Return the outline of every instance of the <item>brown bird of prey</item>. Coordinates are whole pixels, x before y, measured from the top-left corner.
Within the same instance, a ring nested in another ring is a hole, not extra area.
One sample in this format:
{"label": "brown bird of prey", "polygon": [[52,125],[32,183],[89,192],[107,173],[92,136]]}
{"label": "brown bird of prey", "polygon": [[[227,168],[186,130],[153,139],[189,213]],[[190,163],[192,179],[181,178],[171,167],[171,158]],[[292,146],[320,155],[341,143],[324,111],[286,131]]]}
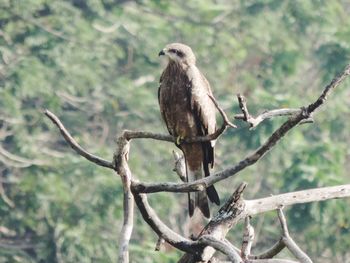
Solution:
{"label": "brown bird of prey", "polygon": [[[171,135],[177,138],[177,145],[182,151],[185,157],[187,182],[191,182],[210,175],[209,170],[214,164],[214,151],[215,141],[192,143],[180,143],[181,139],[198,136],[202,136],[214,133],[216,129],[216,107],[211,98],[212,94],[209,83],[196,66],[196,58],[189,46],[179,43],[173,43],[167,45],[164,49],[159,52],[159,56],[163,55],[168,58],[168,63],[160,78],[160,86],[158,92],[158,96],[161,114]],[[198,207],[204,216],[210,218],[210,213],[207,196],[213,202],[219,205],[220,199],[213,185],[202,191],[189,193],[189,215],[192,216],[196,207]]]}

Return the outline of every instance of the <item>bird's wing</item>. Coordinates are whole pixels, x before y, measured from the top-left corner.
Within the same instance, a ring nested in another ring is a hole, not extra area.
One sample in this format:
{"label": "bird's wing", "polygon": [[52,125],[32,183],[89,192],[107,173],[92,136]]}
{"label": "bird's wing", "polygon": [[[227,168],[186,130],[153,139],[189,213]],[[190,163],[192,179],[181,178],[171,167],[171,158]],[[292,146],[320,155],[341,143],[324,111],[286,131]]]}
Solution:
{"label": "bird's wing", "polygon": [[[191,85],[191,92],[190,90],[191,97],[190,101],[192,109],[196,115],[204,135],[211,134],[215,132],[216,128],[216,108],[210,96],[212,96],[212,92],[209,83],[201,72],[195,66],[191,66],[188,70],[188,77],[190,81]],[[214,146],[214,144],[211,145]]]}
{"label": "bird's wing", "polygon": [[[160,107],[160,111],[162,118],[163,119],[165,123],[167,128],[170,135],[174,135],[173,132],[173,131],[170,127],[168,122],[167,119],[165,111],[166,109],[166,105],[164,105],[164,101],[162,101],[161,98],[161,89],[163,88],[162,86],[162,82],[164,78],[165,71],[164,71],[161,76],[160,78],[158,92],[158,102]],[[162,99],[164,100],[164,98]]]}
{"label": "bird's wing", "polygon": [[[191,83],[190,88],[190,93],[191,97],[190,101],[192,110],[195,117],[198,130],[201,134],[197,135],[206,135],[214,133],[216,129],[216,107],[210,97],[212,94],[209,83],[200,71],[194,66],[188,70],[188,77]],[[205,176],[210,176],[209,166],[214,167],[214,149],[215,141],[210,142],[202,142],[203,162],[203,167]],[[221,203],[220,202],[219,198],[214,186],[207,187],[207,192],[209,199],[217,204]]]}

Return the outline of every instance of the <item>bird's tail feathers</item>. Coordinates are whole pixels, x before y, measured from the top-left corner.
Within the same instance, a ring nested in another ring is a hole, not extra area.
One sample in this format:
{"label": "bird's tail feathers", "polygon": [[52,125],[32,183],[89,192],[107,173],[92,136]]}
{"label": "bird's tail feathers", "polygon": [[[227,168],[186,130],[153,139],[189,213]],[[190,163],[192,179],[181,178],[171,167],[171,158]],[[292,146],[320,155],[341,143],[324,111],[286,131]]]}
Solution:
{"label": "bird's tail feathers", "polygon": [[206,190],[207,195],[210,201],[216,204],[216,205],[220,205],[220,199],[218,194],[214,186],[215,185],[210,185],[212,186],[209,186]]}
{"label": "bird's tail feathers", "polygon": [[206,191],[199,191],[201,192],[188,193],[188,194],[189,214],[191,218],[193,216],[195,208],[198,207],[199,209],[206,218],[209,218],[210,216],[210,212],[207,195]]}
{"label": "bird's tail feathers", "polygon": [[208,218],[210,217],[210,212],[207,195],[206,191],[195,192],[196,196],[196,202],[195,204],[200,210],[205,217]]}
{"label": "bird's tail feathers", "polygon": [[[204,159],[203,166],[203,168],[205,176],[206,177],[210,176],[209,166],[213,167],[214,163],[214,149],[210,144],[210,142],[203,144]],[[218,194],[214,186],[214,185],[210,186],[206,189],[206,190],[209,200],[217,205],[220,205],[220,199]]]}
{"label": "bird's tail feathers", "polygon": [[[190,214],[191,218],[194,213],[195,208],[198,207],[199,209],[205,217],[209,218],[210,216],[210,212],[207,195],[207,191],[205,189],[204,191],[192,192],[188,193],[189,213]],[[193,172],[188,169],[187,170],[187,180],[190,182],[202,178],[202,171],[201,169]]]}

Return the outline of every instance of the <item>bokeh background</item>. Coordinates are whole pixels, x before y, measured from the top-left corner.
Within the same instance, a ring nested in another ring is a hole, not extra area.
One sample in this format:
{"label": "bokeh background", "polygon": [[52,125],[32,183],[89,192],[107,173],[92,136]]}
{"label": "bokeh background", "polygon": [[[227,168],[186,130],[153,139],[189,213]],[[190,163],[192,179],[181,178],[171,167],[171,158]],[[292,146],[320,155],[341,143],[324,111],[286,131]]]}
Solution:
{"label": "bokeh background", "polygon": [[[0,262],[117,262],[118,235],[122,220],[122,190],[120,180],[113,172],[93,165],[75,154],[62,139],[58,131],[42,113],[45,107],[57,114],[81,145],[90,151],[107,159],[112,159],[116,135],[124,129],[134,129],[164,133],[168,132],[160,118],[157,99],[158,81],[163,65],[157,54],[169,42],[182,42],[191,46],[196,54],[199,67],[210,81],[214,94],[229,116],[239,112],[235,94],[242,93],[247,97],[249,108],[252,114],[279,107],[299,107],[310,102],[318,96],[324,87],[350,60],[350,3],[346,0],[231,0],[175,1],[148,0],[140,1],[116,0],[0,0]],[[297,127],[257,164],[217,185],[223,202],[241,181],[248,181],[245,198],[257,198],[295,190],[348,183],[350,166],[350,81],[346,80],[335,92],[315,117],[315,123]],[[333,200],[325,202],[292,206],[285,210],[292,235],[304,250],[317,262],[350,263],[350,225],[349,200]],[[130,165],[136,177],[146,182],[179,181],[173,171],[172,143],[139,140],[132,143]],[[251,132],[245,123],[235,122],[240,128],[227,131],[217,144],[215,172],[235,163],[259,146],[283,122],[283,118],[267,121]],[[168,247],[159,252],[153,251],[157,238],[136,210],[135,226],[130,248],[131,262],[176,262],[181,253]],[[185,194],[150,194],[151,204],[167,224],[180,233],[184,232],[187,218]],[[252,219],[256,234],[253,252],[258,253],[270,246],[279,238],[280,229],[275,213],[271,212]],[[242,237],[241,225],[227,235],[235,245],[240,246]],[[213,205],[212,212],[218,211]]]}

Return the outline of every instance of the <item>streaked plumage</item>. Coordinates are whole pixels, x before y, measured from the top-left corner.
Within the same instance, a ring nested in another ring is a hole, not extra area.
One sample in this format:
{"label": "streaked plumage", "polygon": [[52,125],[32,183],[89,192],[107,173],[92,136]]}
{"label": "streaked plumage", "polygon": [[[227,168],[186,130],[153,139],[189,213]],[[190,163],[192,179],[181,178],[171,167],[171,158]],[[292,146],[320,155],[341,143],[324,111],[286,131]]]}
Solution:
{"label": "streaked plumage", "polygon": [[[182,138],[186,138],[214,133],[216,129],[216,108],[208,94],[212,95],[209,83],[196,66],[196,60],[191,48],[183,44],[178,43],[174,43],[166,46],[158,55],[166,55],[169,59],[168,64],[161,76],[158,95],[161,114],[171,135]],[[214,149],[215,141],[209,142],[176,145],[182,150],[185,157],[186,164],[187,178],[189,182],[209,176],[209,169],[213,167],[214,163]],[[207,195],[212,202],[219,204],[219,197],[213,185],[205,191],[193,193],[189,193],[189,213],[191,217],[197,206],[206,217],[210,217]]]}

